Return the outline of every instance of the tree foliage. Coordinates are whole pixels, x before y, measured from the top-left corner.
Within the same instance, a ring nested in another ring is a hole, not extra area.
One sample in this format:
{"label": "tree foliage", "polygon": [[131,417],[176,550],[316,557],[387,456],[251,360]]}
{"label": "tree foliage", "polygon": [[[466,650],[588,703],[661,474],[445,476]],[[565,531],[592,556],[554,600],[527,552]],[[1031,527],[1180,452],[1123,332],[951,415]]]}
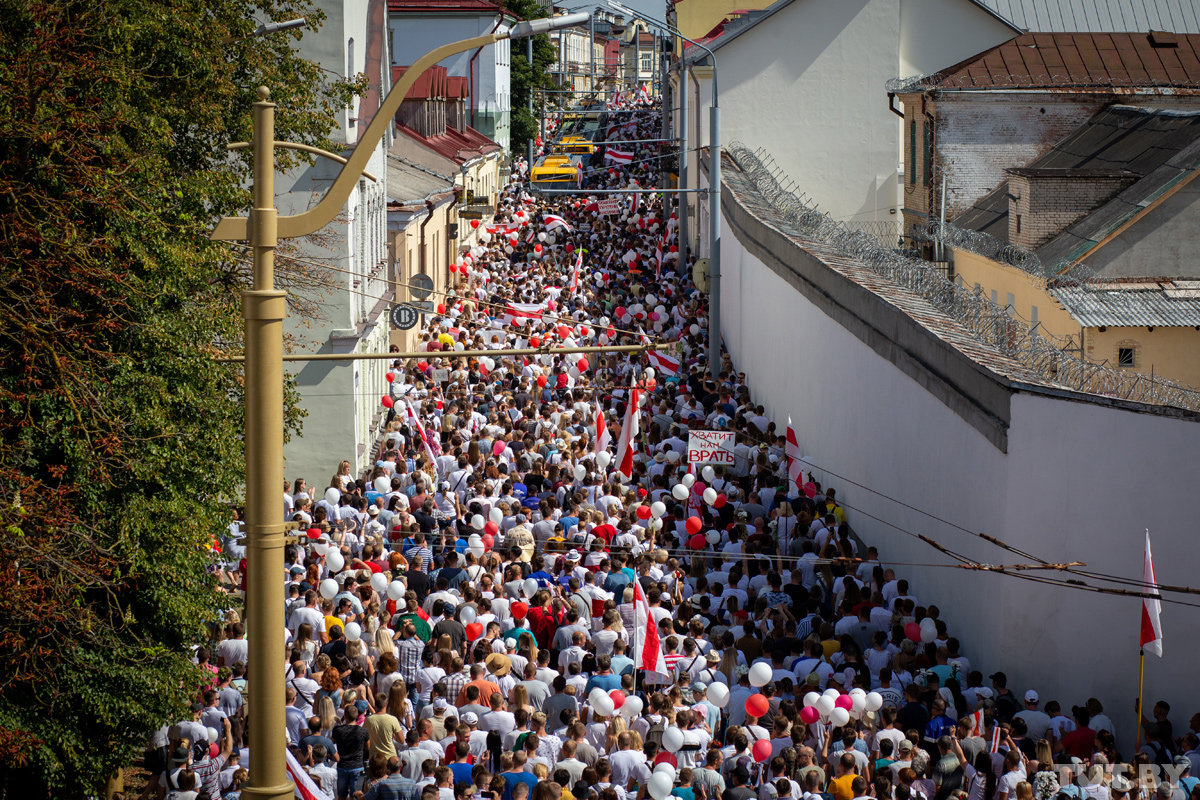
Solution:
{"label": "tree foliage", "polygon": [[[534,109],[531,115],[527,107],[530,96],[538,89],[554,89],[556,85],[550,76],[550,67],[557,62],[557,53],[548,35],[543,34],[533,37],[533,63],[532,68],[527,58],[525,41],[513,41],[510,62],[510,78],[512,113],[512,121],[510,135],[510,149],[513,154],[521,155],[526,152],[527,142],[539,136],[539,98],[534,94]],[[534,0],[501,0],[500,4],[509,11],[523,19],[535,19],[550,16],[549,11]]]}
{"label": "tree foliage", "polygon": [[108,775],[140,754],[150,732],[179,716],[195,696],[200,677],[188,658],[228,603],[209,573],[209,545],[230,521],[226,505],[243,482],[241,368],[212,362],[222,350],[240,351],[242,270],[230,249],[207,238],[216,217],[248,206],[249,155],[230,156],[223,145],[252,138],[250,110],[259,84],[271,86],[278,108],[276,137],[327,147],[335,109],[345,106],[351,87],[329,82],[316,64],[294,55],[297,33],[246,39],[259,22],[306,16],[311,31],[322,15],[301,0],[106,0],[0,0],[0,240],[3,244],[0,314],[0,689],[0,794],[16,797],[80,797],[102,789]]}

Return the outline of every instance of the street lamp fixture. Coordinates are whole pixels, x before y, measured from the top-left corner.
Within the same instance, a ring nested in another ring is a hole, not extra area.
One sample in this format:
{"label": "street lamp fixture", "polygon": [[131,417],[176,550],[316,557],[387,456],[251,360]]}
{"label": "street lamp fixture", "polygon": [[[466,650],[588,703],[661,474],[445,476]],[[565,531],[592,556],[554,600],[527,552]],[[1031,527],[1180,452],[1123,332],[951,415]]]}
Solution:
{"label": "street lamp fixture", "polygon": [[[341,211],[408,92],[424,72],[449,56],[511,38],[522,38],[586,22],[590,14],[580,13],[518,23],[511,32],[498,32],[444,45],[419,58],[397,81],[347,159],[306,146],[306,150],[345,164],[321,202],[301,214],[279,217],[274,198],[274,149],[293,145],[274,141],[274,104],[266,87],[260,87],[253,109],[253,207],[246,217],[222,217],[210,236],[212,240],[245,241],[253,247],[253,287],[243,291],[245,403],[247,588],[246,607],[249,636],[249,740],[253,757],[244,796],[249,800],[289,800],[295,790],[286,773],[284,643],[278,632],[284,618],[284,597],[277,584],[284,570],[285,524],[278,496],[283,484],[283,325],[287,293],[274,287],[274,252],[279,239],[296,238],[324,228]],[[302,20],[259,26],[258,35],[301,26]]]}

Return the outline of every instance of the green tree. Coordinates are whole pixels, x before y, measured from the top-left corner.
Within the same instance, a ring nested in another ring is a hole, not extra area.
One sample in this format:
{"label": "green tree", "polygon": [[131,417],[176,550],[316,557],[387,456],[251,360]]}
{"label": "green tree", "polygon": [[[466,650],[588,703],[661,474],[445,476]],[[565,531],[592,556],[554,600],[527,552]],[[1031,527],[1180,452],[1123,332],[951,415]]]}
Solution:
{"label": "green tree", "polygon": [[[534,109],[532,115],[527,107],[531,94],[540,89],[554,89],[556,85],[550,76],[550,67],[557,62],[557,52],[548,35],[533,36],[533,67],[527,59],[525,41],[513,42],[510,64],[510,78],[512,110],[512,122],[510,136],[510,148],[513,155],[522,155],[526,153],[528,142],[539,135],[539,97],[534,94]],[[501,6],[523,19],[535,19],[549,16],[548,9],[541,6],[534,0],[501,0]]]}
{"label": "green tree", "polygon": [[302,0],[106,0],[0,0],[0,239],[3,249],[0,313],[0,695],[0,796],[78,798],[102,790],[108,776],[140,754],[150,732],[181,715],[202,681],[189,656],[232,601],[209,572],[212,542],[224,532],[243,477],[241,370],[212,358],[241,348],[240,301],[246,270],[230,248],[207,239],[216,217],[248,207],[249,154],[228,155],[225,143],[251,139],[250,110],[258,85],[269,85],[278,104],[277,137],[327,147],[335,110],[344,106],[352,87],[328,81],[318,66],[292,50],[301,32],[247,39],[259,22],[306,16],[312,29],[322,15]]}

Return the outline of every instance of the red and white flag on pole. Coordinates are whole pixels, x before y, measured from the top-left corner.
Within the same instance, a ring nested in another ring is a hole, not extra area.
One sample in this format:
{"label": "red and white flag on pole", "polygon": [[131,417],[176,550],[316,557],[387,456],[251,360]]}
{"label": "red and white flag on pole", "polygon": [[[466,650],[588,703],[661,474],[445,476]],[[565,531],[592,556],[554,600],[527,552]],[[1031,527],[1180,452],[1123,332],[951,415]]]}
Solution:
{"label": "red and white flag on pole", "polygon": [[540,320],[545,312],[546,308],[544,303],[537,304],[515,303],[511,302],[506,304],[504,314],[501,315],[500,320],[501,324],[505,326],[509,326],[519,319],[527,319]]}
{"label": "red and white flag on pole", "polygon": [[627,408],[623,421],[615,460],[617,471],[621,473],[628,479],[632,478],[633,462],[633,457],[636,451],[640,416],[638,405],[640,400],[641,390],[635,387],[631,387]]}
{"label": "red and white flag on pole", "polygon": [[583,252],[581,248],[574,265],[570,289],[570,294],[574,296],[577,292],[580,272],[583,260]]}
{"label": "red and white flag on pole", "polygon": [[622,165],[631,163],[635,154],[631,151],[622,150],[612,147],[608,147],[605,154],[606,160]]}
{"label": "red and white flag on pole", "polygon": [[552,214],[546,214],[543,219],[543,224],[548,231],[561,227],[568,231],[573,231],[572,227],[563,217]]}
{"label": "red and white flag on pole", "polygon": [[787,459],[789,480],[794,483],[798,490],[803,490],[804,478],[801,460],[802,456],[795,431],[789,415],[786,433],[785,455]]}
{"label": "red and white flag on pole", "polygon": [[664,678],[669,678],[666,662],[661,645],[658,629],[639,580],[634,580],[635,632],[635,646],[640,640],[641,646],[635,648],[637,652],[635,666],[645,671],[659,674]]}
{"label": "red and white flag on pole", "polygon": [[285,766],[289,778],[294,785],[294,796],[303,800],[334,800],[333,796],[323,790],[304,770],[289,750],[285,748],[286,762]]}
{"label": "red and white flag on pole", "polygon": [[[1143,598],[1140,629],[1139,645],[1146,652],[1162,657],[1162,634],[1160,618],[1161,610],[1161,601],[1156,598]],[[1143,592],[1159,595],[1159,590],[1154,570],[1149,533],[1147,528],[1145,539]]]}
{"label": "red and white flag on pole", "polygon": [[431,465],[436,468],[437,464],[436,455],[431,447],[428,435],[422,423],[410,403],[406,403],[406,416],[410,425],[417,433],[421,439],[427,456]]}
{"label": "red and white flag on pole", "polygon": [[676,359],[656,350],[649,350],[647,353],[647,358],[650,365],[663,377],[672,377],[678,374],[680,367],[680,362]]}
{"label": "red and white flag on pole", "polygon": [[594,453],[598,453],[605,450],[611,442],[611,433],[606,422],[603,408],[598,402],[594,420],[596,435]]}

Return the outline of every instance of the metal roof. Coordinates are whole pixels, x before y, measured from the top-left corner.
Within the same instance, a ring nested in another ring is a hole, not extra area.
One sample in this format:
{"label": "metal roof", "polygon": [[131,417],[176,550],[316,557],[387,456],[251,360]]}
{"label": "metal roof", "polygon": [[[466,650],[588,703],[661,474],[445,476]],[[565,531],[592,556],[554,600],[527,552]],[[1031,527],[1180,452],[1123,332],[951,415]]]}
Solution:
{"label": "metal roof", "polygon": [[1200,326],[1200,300],[1197,281],[1143,281],[1134,283],[1060,287],[1049,286],[1048,290],[1081,326],[1090,328],[1101,327],[1175,327]]}
{"label": "metal roof", "polygon": [[1038,32],[1107,32],[1163,30],[1179,33],[1200,33],[1200,16],[1194,0],[973,0],[978,4],[1023,30]]}
{"label": "metal roof", "polygon": [[435,195],[453,191],[454,180],[449,176],[439,174],[433,171],[407,161],[397,156],[389,154],[387,158],[387,193],[389,201],[410,205],[421,203]]}

